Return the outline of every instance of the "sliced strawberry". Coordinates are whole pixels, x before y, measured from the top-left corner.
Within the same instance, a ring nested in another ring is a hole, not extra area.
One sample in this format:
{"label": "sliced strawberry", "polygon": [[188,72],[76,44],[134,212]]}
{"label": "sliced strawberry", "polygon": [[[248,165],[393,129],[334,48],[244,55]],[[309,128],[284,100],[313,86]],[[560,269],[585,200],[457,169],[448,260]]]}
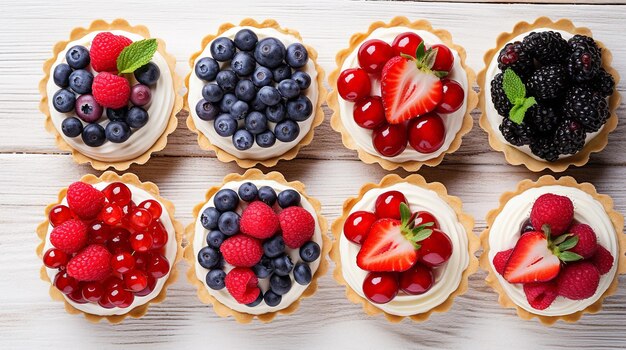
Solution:
{"label": "sliced strawberry", "polygon": [[544,232],[532,231],[522,235],[518,241],[506,265],[503,276],[508,282],[513,283],[543,282],[552,280],[557,276],[560,270],[560,258],[549,249],[549,243]]}

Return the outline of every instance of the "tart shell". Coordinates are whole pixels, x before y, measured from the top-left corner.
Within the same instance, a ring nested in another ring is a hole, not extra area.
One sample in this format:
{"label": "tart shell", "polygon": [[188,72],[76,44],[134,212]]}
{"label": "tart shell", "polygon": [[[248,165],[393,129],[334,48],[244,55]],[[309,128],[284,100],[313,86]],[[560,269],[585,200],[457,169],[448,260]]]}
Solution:
{"label": "tart shell", "polygon": [[[300,142],[286,152],[278,156],[262,160],[252,159],[241,159],[222,149],[213,144],[196,126],[191,113],[189,113],[186,122],[188,129],[197,134],[197,141],[200,147],[203,149],[215,152],[218,159],[223,162],[236,162],[241,168],[251,168],[257,165],[262,165],[266,167],[273,167],[281,160],[290,160],[296,157],[301,148],[307,146],[312,142],[314,135],[314,129],[322,123],[324,119],[324,113],[322,105],[326,99],[327,94],[324,84],[325,73],[321,66],[317,63],[318,54],[316,50],[310,46],[303,43],[309,54],[309,58],[314,62],[317,75],[318,98],[314,106],[313,119],[310,129]],[[194,72],[194,63],[197,58],[204,50],[209,43],[231,28],[238,26],[246,26],[260,29],[265,28],[271,28],[276,30],[281,33],[295,37],[302,43],[303,39],[297,31],[290,29],[281,27],[275,20],[269,19],[260,23],[251,18],[245,18],[238,25],[227,23],[221,25],[216,34],[209,34],[202,39],[201,49],[190,56],[189,60],[190,72],[185,79],[185,85],[188,90],[190,77]],[[188,100],[189,96],[189,92],[187,92],[184,98],[185,108],[189,111],[191,111]]]}
{"label": "tart shell", "polygon": [[66,142],[53,124],[49,109],[46,85],[52,74],[51,67],[55,63],[60,52],[64,50],[68,43],[77,40],[94,31],[121,30],[140,35],[146,38],[150,38],[149,30],[144,25],[131,26],[125,19],[116,19],[109,23],[103,20],[95,20],[87,28],[79,27],[73,29],[68,40],[57,42],[53,48],[53,57],[45,61],[43,69],[45,75],[39,84],[39,90],[42,97],[38,108],[45,116],[45,127],[47,131],[55,136],[55,143],[59,149],[71,152],[73,160],[79,164],[90,163],[95,170],[105,170],[110,167],[120,171],[127,170],[133,163],[144,164],[148,161],[152,153],[160,151],[166,147],[168,135],[176,129],[178,122],[177,115],[183,107],[183,99],[178,93],[182,86],[182,78],[175,73],[176,60],[174,56],[166,52],[166,46],[164,40],[158,39],[158,52],[165,58],[173,79],[174,103],[168,123],[162,134],[148,150],[136,158],[111,162],[98,160],[87,156],[74,149]]}
{"label": "tart shell", "polygon": [[[524,180],[518,183],[516,190],[503,193],[500,198],[500,207],[489,212],[486,218],[487,228],[481,233],[480,238],[483,252],[480,258],[480,267],[488,273],[485,282],[494,289],[498,295],[498,301],[503,307],[516,309],[518,316],[526,321],[536,317],[543,325],[551,325],[560,320],[571,323],[578,321],[586,313],[598,313],[602,308],[603,299],[617,292],[619,275],[626,273],[626,237],[623,233],[624,225],[624,217],[613,208],[613,200],[607,195],[598,194],[594,186],[589,183],[577,183],[573,177],[562,177],[557,180],[551,176],[547,175],[541,177],[535,182],[528,180]],[[597,201],[601,203],[610,219],[616,232],[619,249],[619,253],[616,257],[617,270],[614,279],[608,288],[597,301],[583,310],[571,314],[559,316],[546,316],[535,314],[524,309],[513,302],[505,292],[497,277],[496,273],[493,269],[489,260],[489,253],[490,249],[489,240],[490,228],[509,200],[529,189],[554,185],[558,185],[576,188],[590,195]]]}
{"label": "tart shell", "polygon": [[387,320],[394,323],[402,321],[405,317],[391,314],[384,311],[355,292],[345,280],[343,276],[340,252],[339,239],[342,234],[344,224],[354,205],[359,202],[368,191],[375,188],[385,188],[397,183],[409,183],[436,192],[456,213],[457,219],[465,229],[468,240],[468,246],[469,262],[467,267],[463,272],[459,286],[448,297],[445,301],[426,312],[408,316],[412,321],[426,321],[433,312],[446,312],[452,307],[454,298],[467,292],[469,276],[478,271],[478,259],[475,254],[480,245],[478,237],[473,233],[474,217],[462,211],[462,201],[457,197],[449,195],[444,185],[438,182],[429,183],[421,176],[416,174],[403,178],[395,174],[391,174],[384,177],[378,184],[368,183],[362,186],[357,197],[349,198],[344,202],[342,216],[333,222],[331,230],[335,239],[330,255],[336,266],[333,275],[335,280],[346,288],[346,296],[352,303],[361,304],[365,313],[372,316],[383,313]]}
{"label": "tart shell", "polygon": [[593,37],[590,29],[583,27],[577,27],[568,19],[562,19],[554,21],[547,17],[539,17],[532,23],[522,21],[517,23],[511,32],[501,33],[496,40],[496,47],[491,49],[486,52],[483,59],[485,67],[478,75],[478,83],[481,88],[479,103],[480,115],[479,124],[488,134],[490,146],[495,150],[503,153],[507,162],[513,165],[523,165],[533,172],[537,172],[547,169],[557,172],[562,172],[572,165],[579,167],[585,165],[589,160],[591,153],[601,152],[608,143],[608,135],[617,127],[618,119],[616,111],[620,104],[621,97],[617,89],[620,77],[617,71],[611,66],[612,54],[599,40],[595,41],[602,50],[602,67],[613,76],[616,88],[608,100],[610,116],[604,126],[593,139],[588,142],[579,152],[574,155],[551,162],[538,160],[519,150],[510,144],[501,142],[497,136],[498,130],[493,130],[489,122],[486,112],[487,106],[491,103],[490,96],[485,96],[485,85],[492,83],[486,81],[487,70],[491,62],[501,49],[515,37],[538,28],[548,28],[565,31],[574,34],[579,34]]}
{"label": "tart shell", "polygon": [[[114,324],[119,323],[129,316],[135,318],[139,318],[146,314],[150,304],[154,304],[159,303],[165,300],[167,287],[176,281],[178,274],[176,265],[182,258],[183,253],[182,244],[183,227],[181,223],[174,218],[175,210],[174,205],[169,201],[160,196],[158,187],[153,182],[141,182],[135,174],[127,173],[121,176],[111,171],[107,171],[99,177],[90,174],[82,177],[79,181],[91,184],[95,184],[101,182],[120,182],[133,185],[150,193],[160,202],[168,213],[175,231],[175,237],[177,244],[177,251],[175,261],[170,263],[170,272],[168,278],[163,285],[159,294],[144,304],[130,310],[126,313],[121,315],[116,315],[104,316],[87,313],[75,308],[68,302],[60,291],[53,285],[48,276],[45,265],[40,268],[40,278],[44,281],[50,283],[49,292],[50,296],[55,300],[64,302],[66,311],[71,314],[83,314],[88,321],[96,323],[105,319],[109,322]],[[36,233],[41,241],[36,250],[37,255],[41,260],[43,257],[43,251],[49,226],[49,220],[46,220],[38,225]],[[67,194],[67,187],[59,191],[58,198],[56,202],[47,206],[45,210],[46,218],[54,206],[60,204]]]}
{"label": "tart shell", "polygon": [[[263,173],[257,169],[249,169],[242,175],[232,173],[226,176],[221,184],[210,188],[205,195],[205,200],[194,207],[192,223],[186,227],[185,232],[188,243],[184,252],[184,257],[190,267],[186,274],[189,282],[197,288],[197,295],[201,302],[212,305],[215,313],[222,317],[232,316],[236,321],[243,324],[249,323],[255,318],[264,323],[270,322],[279,314],[291,314],[298,309],[301,299],[312,296],[317,291],[317,281],[319,277],[324,275],[328,269],[328,257],[331,246],[331,241],[327,234],[328,227],[326,219],[321,215],[321,204],[318,200],[307,195],[304,184],[298,181],[288,182],[280,172]],[[227,183],[233,181],[243,181],[246,180],[272,180],[284,185],[292,187],[308,200],[315,209],[322,235],[323,243],[319,266],[313,276],[312,281],[299,298],[290,305],[283,309],[258,315],[254,315],[233,310],[220,302],[208,292],[206,285],[196,277],[196,259],[193,246],[196,225],[201,209],[211,197]]]}
{"label": "tart shell", "polygon": [[[331,127],[342,135],[342,141],[345,147],[352,150],[356,150],[360,160],[368,164],[378,163],[383,168],[387,170],[394,170],[400,167],[410,172],[418,171],[424,164],[431,167],[439,165],[446,154],[451,154],[458,150],[462,141],[462,137],[472,129],[473,121],[471,113],[478,103],[478,94],[472,89],[476,84],[476,76],[474,72],[466,63],[466,52],[464,48],[453,43],[451,34],[447,30],[433,28],[429,21],[423,20],[411,21],[405,17],[395,17],[388,23],[380,21],[372,23],[366,33],[356,33],[350,38],[349,47],[338,52],[335,59],[338,68],[329,74],[329,83],[332,89],[328,97],[328,105],[333,111],[331,118]],[[336,88],[338,78],[341,72],[341,67],[348,56],[357,49],[377,28],[406,27],[417,30],[424,30],[432,33],[439,37],[445,45],[455,50],[461,59],[461,65],[467,76],[469,89],[466,104],[466,109],[461,127],[447,150],[437,157],[423,161],[409,161],[398,163],[367,152],[359,147],[343,124],[339,112],[339,97]]]}

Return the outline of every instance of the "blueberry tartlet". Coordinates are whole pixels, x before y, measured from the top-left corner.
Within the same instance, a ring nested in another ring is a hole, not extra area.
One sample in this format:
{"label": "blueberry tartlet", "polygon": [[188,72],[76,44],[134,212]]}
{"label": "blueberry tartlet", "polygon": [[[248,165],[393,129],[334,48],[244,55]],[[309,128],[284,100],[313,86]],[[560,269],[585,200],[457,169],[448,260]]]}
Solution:
{"label": "blueberry tartlet", "polygon": [[480,74],[482,116],[479,123],[489,134],[489,141],[493,148],[504,153],[508,162],[515,165],[523,164],[534,172],[548,168],[554,171],[563,171],[571,165],[582,166],[587,162],[591,153],[600,151],[606,146],[608,135],[617,125],[616,109],[620,99],[615,87],[620,77],[611,66],[611,53],[598,41],[594,39],[589,29],[576,27],[568,20],[551,21],[543,16],[531,24],[524,22],[517,23],[512,33],[503,33],[498,38],[496,48],[487,52],[484,59],[486,67]]}
{"label": "blueberry tartlet", "polygon": [[55,135],[58,147],[71,152],[77,163],[91,163],[94,168],[101,170],[112,167],[118,170],[125,170],[133,163],[144,164],[149,158],[151,153],[162,150],[167,142],[167,137],[177,126],[176,114],[182,107],[182,98],[176,92],[183,83],[175,73],[175,59],[165,51],[165,45],[161,40],[151,38],[145,26],[131,26],[124,20],[118,19],[110,23],[101,20],[95,21],[87,28],[77,28],[72,31],[69,40],[57,43],[54,48],[54,57],[45,62],[44,69],[46,75],[39,85],[42,96],[40,109],[46,116],[46,129]]}
{"label": "blueberry tartlet", "polygon": [[188,226],[186,232],[190,242],[185,251],[185,258],[191,266],[187,277],[197,288],[198,296],[202,302],[213,305],[215,312],[222,317],[233,316],[238,322],[247,323],[256,317],[263,322],[270,322],[278,313],[287,314],[296,311],[301,298],[313,295],[317,287],[317,278],[325,273],[327,266],[326,258],[330,249],[330,242],[326,235],[326,222],[320,213],[320,202],[306,195],[303,184],[296,182],[286,182],[281,173],[273,172],[266,175],[254,168],[243,175],[233,174],[227,176],[222,184],[211,188],[206,195],[206,201],[196,206],[194,210],[194,223]]}
{"label": "blueberry tartlet", "polygon": [[190,129],[198,134],[198,143],[202,148],[215,151],[219,159],[225,162],[236,161],[240,166],[248,168],[260,164],[273,167],[280,159],[293,159],[301,148],[311,142],[315,127],[322,123],[324,115],[321,107],[326,95],[323,85],[323,70],[316,63],[317,54],[314,49],[303,44],[300,35],[293,30],[281,28],[275,21],[270,20],[260,23],[247,18],[238,25],[228,23],[221,26],[217,34],[205,37],[202,43],[203,49],[191,56],[190,63],[192,71],[187,78],[188,92],[186,102],[190,111],[187,123]]}

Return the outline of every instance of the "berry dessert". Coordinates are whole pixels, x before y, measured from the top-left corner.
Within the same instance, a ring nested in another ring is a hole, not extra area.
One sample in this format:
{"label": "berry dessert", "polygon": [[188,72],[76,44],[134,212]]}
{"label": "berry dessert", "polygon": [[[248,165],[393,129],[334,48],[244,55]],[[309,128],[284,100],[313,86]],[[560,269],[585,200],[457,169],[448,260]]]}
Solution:
{"label": "berry dessert", "polygon": [[111,23],[94,21],[89,28],[73,31],[69,41],[55,46],[54,57],[44,63],[45,76],[40,85],[40,89],[43,96],[40,108],[46,115],[46,129],[56,135],[57,144],[61,149],[71,151],[76,161],[80,163],[90,162],[95,169],[103,170],[111,166],[119,170],[125,170],[133,163],[144,164],[149,158],[151,153],[164,148],[169,134],[177,127],[176,113],[182,108],[182,99],[176,92],[183,82],[174,73],[175,59],[166,53],[164,43],[151,37],[144,26],[131,27],[125,20],[116,20]]}
{"label": "berry dessert", "polygon": [[473,256],[478,247],[478,239],[472,234],[473,218],[461,211],[462,204],[458,198],[447,195],[445,187],[438,183],[428,184],[420,175],[413,175],[403,179],[396,175],[387,175],[378,185],[368,184],[362,187],[358,198],[351,198],[345,202],[343,216],[332,224],[333,235],[338,238],[330,255],[337,265],[334,275],[337,281],[346,286],[346,294],[351,301],[362,304],[368,314],[384,313],[390,321],[399,321],[406,316],[417,321],[427,319],[432,312],[443,312],[448,310],[455,296],[466,292],[469,275],[476,271],[479,261]]}
{"label": "berry dessert", "polygon": [[187,102],[190,112],[187,122],[189,128],[198,134],[198,141],[201,147],[215,151],[219,159],[226,162],[235,161],[241,166],[248,168],[260,163],[266,166],[273,166],[281,159],[293,159],[301,147],[310,143],[313,137],[313,129],[321,123],[324,116],[321,105],[325,97],[325,90],[322,84],[324,71],[316,64],[317,53],[310,47],[303,44],[298,32],[282,28],[273,20],[258,23],[251,19],[246,19],[237,26],[230,24],[223,24],[216,35],[208,35],[203,41],[203,49],[193,55],[190,60],[192,71],[187,78],[188,89]]}
{"label": "berry dessert", "polygon": [[614,114],[619,98],[615,88],[619,77],[610,65],[611,55],[601,43],[593,39],[588,29],[576,28],[568,21],[551,22],[548,18],[541,18],[531,25],[524,22],[517,25],[513,32],[499,37],[498,48],[490,50],[485,56],[486,67],[479,79],[483,88],[481,125],[490,135],[490,143],[496,150],[503,151],[508,161],[513,164],[525,164],[530,170],[537,171],[549,168],[555,171],[562,171],[572,164],[579,166],[585,164],[591,152],[598,152],[606,145],[608,133],[614,129],[618,118]]}
{"label": "berry dessert", "polygon": [[476,95],[471,88],[475,74],[465,65],[465,50],[453,43],[449,32],[433,29],[427,21],[411,22],[400,16],[387,25],[379,22],[372,25],[367,33],[355,34],[351,39],[351,47],[339,52],[336,59],[339,68],[331,74],[330,83],[334,89],[328,101],[334,111],[331,124],[334,129],[342,134],[344,144],[351,149],[357,150],[360,159],[368,163],[378,162],[383,168],[391,170],[401,166],[410,171],[415,171],[424,164],[434,166],[440,163],[446,153],[451,153],[457,150],[461,142],[461,137],[471,129],[472,119],[469,113],[476,105]]}
{"label": "berry dessert", "polygon": [[551,324],[561,318],[567,321],[576,321],[586,312],[596,313],[600,309],[604,298],[615,292],[619,274],[626,272],[624,257],[626,242],[623,232],[623,217],[613,210],[611,198],[603,195],[598,195],[591,184],[578,185],[572,177],[564,177],[558,180],[544,175],[536,183],[526,180],[520,183],[516,192],[506,193],[501,197],[499,209],[491,211],[487,216],[488,228],[481,236],[484,252],[481,258],[481,266],[489,272],[487,281],[500,295],[500,301],[504,307],[517,308],[519,316],[525,319],[538,317],[542,323]]}
{"label": "berry dessert", "polygon": [[211,188],[206,195],[207,200],[194,208],[195,222],[186,228],[190,243],[184,255],[192,267],[188,274],[189,280],[198,287],[198,296],[203,302],[213,304],[216,313],[222,317],[232,316],[241,323],[250,322],[255,316],[265,323],[271,321],[277,313],[291,313],[297,308],[300,298],[312,295],[317,287],[315,279],[327,270],[326,257],[331,246],[325,235],[326,225],[324,218],[320,214],[320,203],[304,194],[304,185],[298,182],[287,183],[281,174],[275,172],[265,175],[258,170],[250,170],[242,176],[237,174],[227,176],[221,186]]}
{"label": "berry dessert", "polygon": [[158,195],[158,188],[152,183],[141,183],[134,174],[126,174],[121,177],[112,172],[106,172],[99,179],[92,175],[87,175],[60,192],[58,203],[50,205],[46,210],[48,219],[38,227],[38,233],[42,241],[37,251],[43,261],[42,278],[51,283],[50,294],[55,299],[65,301],[67,311],[71,313],[84,313],[89,320],[98,321],[105,318],[114,323],[122,321],[126,316],[139,317],[146,313],[150,302],[161,302],[165,297],[166,286],[175,281],[176,271],[172,268],[182,253],[180,247],[182,227],[173,217],[174,209],[172,204]]}

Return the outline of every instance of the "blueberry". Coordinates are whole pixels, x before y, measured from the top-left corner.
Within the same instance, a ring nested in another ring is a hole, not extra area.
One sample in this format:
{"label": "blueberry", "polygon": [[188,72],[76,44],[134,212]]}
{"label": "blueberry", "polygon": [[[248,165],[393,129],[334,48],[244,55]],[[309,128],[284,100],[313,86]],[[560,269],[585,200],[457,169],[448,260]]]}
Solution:
{"label": "blueberry", "polygon": [[197,62],[195,66],[195,73],[198,78],[206,81],[210,81],[215,80],[217,75],[220,70],[219,64],[215,59],[208,57],[204,57]]}
{"label": "blueberry", "polygon": [[284,98],[289,99],[294,98],[300,95],[300,89],[298,85],[294,80],[290,79],[286,79],[277,84],[277,88],[279,92]]}
{"label": "blueberry", "polygon": [[206,240],[207,244],[211,247],[216,248],[214,249],[219,249],[226,237],[221,231],[217,230],[211,230],[207,235]]}
{"label": "blueberry", "polygon": [[267,68],[262,66],[258,66],[252,75],[251,77],[253,84],[259,88],[269,85],[272,83],[273,75],[271,71]]}
{"label": "blueberry", "polygon": [[267,130],[267,119],[261,112],[253,111],[246,116],[245,121],[245,129],[251,133],[255,135]]}
{"label": "blueberry", "polygon": [[66,53],[65,57],[68,64],[71,68],[76,69],[82,69],[88,66],[90,62],[90,56],[89,51],[85,47],[80,45],[77,45],[70,48]]}
{"label": "blueberry", "polygon": [[263,132],[256,135],[256,142],[260,147],[264,148],[268,148],[274,145],[276,141],[276,138],[274,134],[271,130],[267,130]]}
{"label": "blueberry", "polygon": [[234,41],[235,46],[239,49],[243,51],[250,51],[254,49],[258,41],[258,37],[252,30],[248,29],[242,29],[235,34]]}
{"label": "blueberry", "polygon": [[283,295],[287,293],[291,289],[292,283],[290,276],[285,276],[277,275],[275,272],[270,278],[270,285],[271,291],[279,295]]}
{"label": "blueberry", "polygon": [[235,46],[232,40],[228,38],[224,37],[219,37],[212,42],[210,46],[210,52],[214,59],[221,62],[228,61],[232,59],[236,51]]}
{"label": "blueberry", "polygon": [[295,265],[293,275],[294,273],[294,278],[297,283],[301,285],[306,285],[310,283],[312,278],[312,273],[310,268],[307,263],[299,262]]}
{"label": "blueberry", "polygon": [[259,200],[263,201],[265,203],[270,206],[273,206],[276,201],[276,193],[272,187],[267,186],[263,186],[259,188],[258,194]]}
{"label": "blueberry", "polygon": [[156,84],[160,76],[160,69],[154,62],[150,62],[135,70],[134,75],[135,79],[142,84],[148,85],[152,85]]}
{"label": "blueberry", "polygon": [[262,102],[266,105],[268,106],[272,106],[278,104],[281,100],[281,96],[277,89],[271,86],[266,86],[261,88],[258,92],[258,96],[261,101]]}
{"label": "blueberry", "polygon": [[101,117],[103,112],[103,108],[98,104],[93,96],[89,94],[84,94],[79,96],[76,100],[76,104],[75,111],[78,117],[84,121],[89,123],[98,121]]}
{"label": "blueberry", "polygon": [[214,202],[215,208],[221,212],[234,211],[237,207],[239,203],[239,198],[237,194],[234,190],[230,189],[220,189],[216,194],[214,198]]}
{"label": "blueberry", "polygon": [[55,67],[53,74],[53,80],[54,82],[58,87],[65,88],[69,86],[69,77],[72,72],[72,71],[71,67],[67,64],[61,63]]}
{"label": "blueberry", "polygon": [[69,77],[69,87],[75,92],[79,94],[86,94],[91,93],[93,80],[94,79],[93,74],[86,70],[80,69],[71,73]]}
{"label": "blueberry", "polygon": [[206,246],[201,249],[198,253],[197,259],[199,264],[206,269],[210,269],[216,266],[219,262],[221,258],[219,251],[211,247]]}
{"label": "blueberry", "polygon": [[320,247],[317,243],[312,241],[309,241],[305,243],[300,247],[299,254],[301,259],[306,262],[312,262],[319,258],[320,254]]}
{"label": "blueberry", "polygon": [[274,269],[275,274],[276,274],[280,276],[288,276],[289,274],[292,270],[294,266],[293,263],[288,255],[282,255],[272,259],[272,265]]}
{"label": "blueberry", "polygon": [[106,114],[109,120],[114,121],[121,121],[125,120],[128,112],[128,108],[129,107],[125,106],[117,109],[107,108],[106,110]]}
{"label": "blueberry", "polygon": [[107,124],[105,129],[105,133],[106,139],[114,143],[122,143],[126,141],[131,135],[131,130],[129,126],[125,122],[121,121],[112,121]]}
{"label": "blueberry", "polygon": [[252,267],[252,269],[257,277],[261,279],[267,278],[268,277],[273,273],[273,269],[271,261],[271,259],[265,256],[263,256],[259,263]]}
{"label": "blueberry", "polygon": [[63,134],[71,138],[79,136],[82,132],[83,131],[83,127],[82,123],[78,118],[74,117],[70,117],[65,119],[64,119],[61,125],[62,130]]}
{"label": "blueberry", "polygon": [[300,194],[296,191],[291,189],[286,189],[288,190],[281,191],[278,195],[277,197],[278,203],[281,208],[285,208],[293,206],[297,206],[300,204],[301,198]]}
{"label": "blueberry", "polygon": [[278,235],[272,237],[266,240],[263,244],[263,250],[265,255],[271,258],[277,257],[284,253],[285,249],[285,244],[282,235],[278,234]]}
{"label": "blueberry", "polygon": [[254,144],[254,136],[248,131],[244,129],[240,129],[235,132],[232,138],[233,145],[239,150],[246,150],[251,148]]}
{"label": "blueberry", "polygon": [[264,300],[267,305],[271,307],[273,307],[277,306],[281,303],[282,297],[282,296],[277,294],[269,289],[264,295]]}
{"label": "blueberry", "polygon": [[244,80],[240,80],[237,84],[235,90],[235,94],[238,99],[246,102],[250,102],[254,100],[256,96],[256,90],[254,85],[251,80],[246,79]]}
{"label": "blueberry", "polygon": [[288,65],[284,64],[276,68],[272,71],[273,75],[273,78],[275,82],[279,82],[283,80],[291,78],[292,73],[291,69]]}
{"label": "blueberry", "polygon": [[297,71],[292,74],[291,80],[292,78],[298,85],[301,91],[302,90],[306,90],[311,84],[311,79],[310,75],[305,72],[301,71]]}
{"label": "blueberry", "polygon": [[292,120],[297,121],[305,121],[312,115],[313,107],[311,102],[306,96],[302,95],[294,99],[287,102],[287,117]]}
{"label": "blueberry", "polygon": [[286,116],[286,108],[284,103],[279,103],[275,105],[267,107],[265,111],[265,114],[267,118],[270,122],[278,123],[284,120]]}
{"label": "blueberry", "polygon": [[264,297],[262,292],[260,292],[258,297],[251,303],[245,305],[249,307],[254,307],[258,305],[263,301]]}
{"label": "blueberry", "polygon": [[240,217],[237,213],[232,211],[229,211],[224,213],[220,216],[218,220],[218,224],[219,230],[227,236],[231,236],[239,232],[239,223]]}
{"label": "blueberry", "polygon": [[308,60],[308,53],[305,47],[300,43],[293,43],[287,47],[286,52],[286,56],[285,60],[291,67],[295,68],[299,68],[305,66]]}
{"label": "blueberry", "polygon": [[202,94],[203,98],[209,102],[215,103],[220,101],[223,97],[224,93],[220,86],[215,83],[210,83],[212,84],[205,84],[202,90]]}
{"label": "blueberry", "polygon": [[247,76],[253,73],[256,67],[256,62],[251,54],[247,52],[241,51],[236,53],[232,60],[230,64],[232,70],[240,77]]}
{"label": "blueberry", "polygon": [[300,130],[298,124],[291,120],[286,120],[276,125],[274,132],[277,139],[283,142],[291,142],[297,138]]}
{"label": "blueberry", "polygon": [[195,110],[198,117],[203,120],[209,121],[215,119],[219,113],[220,110],[217,105],[206,100],[202,99],[196,105]]}
{"label": "blueberry", "polygon": [[126,119],[126,123],[132,128],[140,128],[144,126],[148,122],[149,116],[146,110],[141,107],[134,106],[129,109]]}
{"label": "blueberry", "polygon": [[202,213],[200,217],[200,221],[203,227],[208,230],[213,230],[217,228],[218,226],[218,220],[221,214],[216,208],[212,207],[207,207]]}
{"label": "blueberry", "polygon": [[217,73],[216,80],[217,84],[221,87],[224,92],[232,92],[235,88],[239,79],[234,71],[230,70],[223,70]]}
{"label": "blueberry", "polygon": [[76,99],[75,95],[70,91],[66,89],[60,89],[54,94],[53,99],[53,107],[59,112],[63,113],[67,113],[75,109],[75,105]]}
{"label": "blueberry", "polygon": [[238,100],[236,96],[235,95],[231,93],[226,93],[228,94],[225,94],[220,104],[220,110],[225,113],[230,113],[231,106]]}
{"label": "blueberry", "polygon": [[226,274],[223,270],[219,269],[214,269],[210,271],[209,271],[206,276],[206,282],[208,287],[214,290],[220,290],[224,288],[225,284],[224,279],[225,281]]}
{"label": "blueberry", "polygon": [[284,44],[278,40],[274,38],[266,38],[261,40],[260,40],[256,46],[254,53],[254,57],[258,63],[269,68],[275,68],[279,66],[283,61],[285,57],[286,50]]}
{"label": "blueberry", "polygon": [[92,124],[87,124],[84,128],[81,136],[83,141],[87,146],[94,147],[98,147],[102,145],[106,140],[105,131],[103,127],[96,123],[90,123]]}
{"label": "blueberry", "polygon": [[230,114],[234,119],[239,120],[244,119],[248,113],[249,107],[247,103],[243,101],[239,100],[238,100],[231,105],[230,110]]}
{"label": "blueberry", "polygon": [[246,182],[239,187],[238,192],[239,197],[243,200],[247,202],[251,202],[255,200],[256,200],[258,192],[257,186],[250,182]]}
{"label": "blueberry", "polygon": [[237,121],[228,114],[222,114],[216,118],[214,124],[214,128],[217,134],[223,137],[229,137],[235,134],[237,130]]}
{"label": "blueberry", "polygon": [[258,93],[257,94],[254,99],[250,104],[251,109],[255,111],[263,111],[265,110],[267,106],[260,100]]}

